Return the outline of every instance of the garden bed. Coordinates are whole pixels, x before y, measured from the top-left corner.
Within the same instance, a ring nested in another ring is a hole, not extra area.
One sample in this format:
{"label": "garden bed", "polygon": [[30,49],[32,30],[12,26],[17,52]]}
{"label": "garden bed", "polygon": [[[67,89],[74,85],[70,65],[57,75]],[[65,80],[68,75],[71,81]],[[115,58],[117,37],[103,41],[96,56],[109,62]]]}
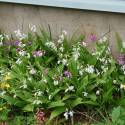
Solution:
{"label": "garden bed", "polygon": [[[118,47],[120,53],[116,60],[115,60],[109,47],[109,40],[105,37],[98,39],[93,33],[87,38],[83,35],[69,39],[67,37],[67,32],[62,30],[62,34],[56,39],[53,39],[51,35],[51,31],[47,32],[41,29],[39,33],[35,32],[37,30],[35,26],[29,26],[29,33],[25,34],[18,30],[16,31],[10,36],[1,33],[0,38],[0,117],[1,125],[15,125],[32,125],[42,125],[46,124],[51,125],[57,125],[61,124],[68,125],[82,125],[82,123],[87,121],[88,124],[102,124],[98,121],[101,121],[107,124],[116,125],[124,125],[125,121],[123,117],[125,116],[124,112],[125,99],[124,101],[125,77],[124,78],[125,71],[125,60],[124,56],[125,48],[125,44],[117,33],[116,36]],[[87,48],[88,44],[95,44],[91,53]],[[111,115],[112,109],[113,111]]]}

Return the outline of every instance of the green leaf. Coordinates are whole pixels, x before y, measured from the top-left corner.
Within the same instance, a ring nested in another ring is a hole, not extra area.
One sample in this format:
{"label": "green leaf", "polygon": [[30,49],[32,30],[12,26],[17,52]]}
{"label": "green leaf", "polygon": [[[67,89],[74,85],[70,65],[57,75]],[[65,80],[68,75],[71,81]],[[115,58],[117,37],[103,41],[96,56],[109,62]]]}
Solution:
{"label": "green leaf", "polygon": [[89,98],[93,101],[96,101],[97,97],[95,94],[92,94],[87,97]]}
{"label": "green leaf", "polygon": [[77,77],[78,73],[77,66],[77,62],[73,59],[70,60],[69,69],[70,71],[73,76],[73,77]]}
{"label": "green leaf", "polygon": [[72,108],[82,103],[82,98],[78,98],[74,100],[69,100],[69,104],[68,105]]}
{"label": "green leaf", "polygon": [[114,108],[113,112],[112,110],[112,115],[111,113],[113,123],[117,122],[118,118],[119,120],[120,114],[120,110],[121,110],[120,106],[116,108]]}
{"label": "green leaf", "polygon": [[93,56],[92,55],[87,49],[82,47],[80,50],[80,59],[86,63],[86,64],[95,65],[97,61],[97,59]]}
{"label": "green leaf", "polygon": [[65,95],[62,99],[62,101],[64,101],[71,98],[74,98],[76,95],[71,94],[67,95],[69,94]]}
{"label": "green leaf", "polygon": [[86,87],[88,84],[88,76],[85,76],[85,78],[84,76],[78,86],[77,93],[79,93],[83,92],[83,91]]}
{"label": "green leaf", "polygon": [[99,105],[97,102],[89,101],[84,101],[80,104],[90,105],[97,106]]}
{"label": "green leaf", "polygon": [[61,101],[51,102],[48,104],[48,108],[51,108],[63,106],[66,104],[64,103],[60,100]]}
{"label": "green leaf", "polygon": [[16,98],[16,99],[12,97],[5,95],[0,97],[2,98],[8,102],[8,104],[15,105],[19,107],[22,107],[27,103],[23,101]]}
{"label": "green leaf", "polygon": [[56,90],[51,93],[52,98],[61,91],[61,88],[57,88],[59,89],[54,89]]}
{"label": "green leaf", "polygon": [[122,47],[123,49],[122,42],[123,42],[119,34],[117,32],[116,34],[116,38],[117,42],[116,40],[117,44],[117,49],[120,51],[118,52],[122,52]]}
{"label": "green leaf", "polygon": [[64,112],[65,112],[66,108],[64,106],[62,107],[58,107],[54,108],[54,109],[51,113],[50,120],[52,120],[59,115]]}
{"label": "green leaf", "polygon": [[27,104],[23,109],[24,111],[29,112],[33,112],[34,108],[35,107],[31,104]]}
{"label": "green leaf", "polygon": [[116,122],[120,125],[125,125],[125,121],[121,119],[120,119]]}

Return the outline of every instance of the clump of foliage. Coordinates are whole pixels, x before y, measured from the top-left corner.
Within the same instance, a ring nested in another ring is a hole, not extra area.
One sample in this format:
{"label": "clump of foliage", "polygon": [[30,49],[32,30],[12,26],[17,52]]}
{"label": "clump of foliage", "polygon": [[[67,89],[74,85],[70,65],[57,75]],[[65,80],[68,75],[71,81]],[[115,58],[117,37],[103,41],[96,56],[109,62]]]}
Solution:
{"label": "clump of foliage", "polygon": [[125,123],[125,117],[124,119],[125,115],[125,109],[119,106],[117,107],[115,107],[112,112],[109,116],[108,118],[107,116],[107,120],[106,118],[104,123],[92,124],[93,125],[124,125]]}
{"label": "clump of foliage", "polygon": [[[95,35],[91,35],[86,39],[92,42],[96,42],[95,49],[90,53],[86,47],[87,46],[84,35],[82,35],[78,38],[72,39],[68,39],[66,31],[63,31],[57,40],[52,38],[51,33],[47,33],[42,30],[37,34],[35,26],[30,27],[31,31],[27,34],[22,33],[20,30],[15,31],[15,36],[16,40],[9,36],[1,33],[0,40],[0,121],[6,121],[13,118],[13,117],[17,116],[17,120],[21,116],[29,117],[35,119],[28,124],[51,124],[55,119],[61,123],[66,122],[71,124],[75,124],[77,117],[82,115],[82,112],[97,112],[102,114],[105,116],[106,111],[116,106],[124,106],[125,104],[124,94],[125,84],[125,76],[124,78],[125,70],[125,62],[123,52],[118,56],[116,61],[112,56],[111,51],[108,44],[108,39],[104,37],[98,40]],[[61,120],[59,116],[63,117]]]}

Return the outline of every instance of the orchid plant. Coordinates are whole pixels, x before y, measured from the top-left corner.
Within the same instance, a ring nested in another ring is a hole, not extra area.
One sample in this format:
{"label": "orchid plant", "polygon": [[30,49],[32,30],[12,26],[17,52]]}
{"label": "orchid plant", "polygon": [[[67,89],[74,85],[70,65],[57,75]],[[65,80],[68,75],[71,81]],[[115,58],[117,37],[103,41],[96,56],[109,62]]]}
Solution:
{"label": "orchid plant", "polygon": [[[50,33],[40,30],[40,33],[37,33],[37,27],[29,25],[30,32],[28,34],[24,34],[19,30],[15,31],[13,35],[9,36],[5,34],[0,34],[0,100],[0,110],[1,114],[7,118],[9,113],[13,114],[14,109],[22,113],[24,112],[36,114],[37,117],[36,120],[43,124],[47,121],[48,123],[57,117],[63,114],[63,116],[66,120],[71,119],[73,125],[73,117],[79,109],[78,107],[84,107],[88,110],[98,110],[104,111],[104,109],[110,108],[119,105],[125,105],[124,93],[125,87],[125,80],[124,76],[125,72],[125,62],[123,53],[115,60],[113,56],[109,47],[108,39],[104,37],[98,40],[96,36],[92,34],[87,38],[83,35],[76,39],[67,39],[67,31],[62,31],[61,35],[57,39],[53,39]],[[97,43],[91,52],[87,48],[87,41]],[[0,117],[0,120],[5,120],[5,118]]]}

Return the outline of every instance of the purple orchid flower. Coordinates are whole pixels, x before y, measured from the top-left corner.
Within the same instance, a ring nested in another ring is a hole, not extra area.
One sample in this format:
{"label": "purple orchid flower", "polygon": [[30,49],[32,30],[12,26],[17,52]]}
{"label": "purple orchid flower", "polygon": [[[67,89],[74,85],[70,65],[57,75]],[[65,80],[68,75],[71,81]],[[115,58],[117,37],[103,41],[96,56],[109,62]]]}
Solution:
{"label": "purple orchid flower", "polygon": [[65,78],[66,77],[71,78],[71,76],[72,76],[70,72],[66,70],[67,71],[64,71]]}
{"label": "purple orchid flower", "polygon": [[40,51],[35,51],[32,53],[33,57],[40,57],[44,55],[46,53],[44,51],[38,50]]}
{"label": "purple orchid flower", "polygon": [[15,41],[14,44],[16,46],[18,46],[20,43],[20,41]]}
{"label": "purple orchid flower", "polygon": [[32,45],[32,42],[30,41],[26,44],[31,45]]}
{"label": "purple orchid flower", "polygon": [[22,50],[21,48],[16,48],[17,53],[18,52]]}
{"label": "purple orchid flower", "polygon": [[96,35],[92,34],[89,36],[89,40],[91,40],[93,42],[97,40],[97,39]]}
{"label": "purple orchid flower", "polygon": [[125,63],[125,59],[124,55],[120,54],[117,58],[117,61],[119,65],[123,65]]}

